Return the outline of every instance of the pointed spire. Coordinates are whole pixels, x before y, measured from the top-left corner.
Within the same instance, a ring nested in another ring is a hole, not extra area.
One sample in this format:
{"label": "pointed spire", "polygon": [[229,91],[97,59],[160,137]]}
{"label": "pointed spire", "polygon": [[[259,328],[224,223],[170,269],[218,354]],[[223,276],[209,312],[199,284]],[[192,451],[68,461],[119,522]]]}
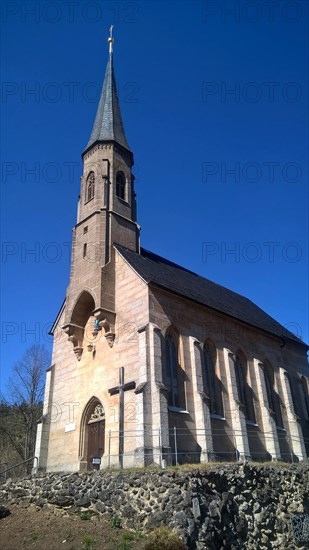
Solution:
{"label": "pointed spire", "polygon": [[110,35],[108,39],[109,47],[109,58],[106,69],[101,95],[95,120],[90,139],[87,145],[86,150],[97,141],[115,141],[130,151],[130,149],[125,134],[120,108],[116,86],[113,64],[113,47],[114,39],[112,35],[113,24],[110,29]]}

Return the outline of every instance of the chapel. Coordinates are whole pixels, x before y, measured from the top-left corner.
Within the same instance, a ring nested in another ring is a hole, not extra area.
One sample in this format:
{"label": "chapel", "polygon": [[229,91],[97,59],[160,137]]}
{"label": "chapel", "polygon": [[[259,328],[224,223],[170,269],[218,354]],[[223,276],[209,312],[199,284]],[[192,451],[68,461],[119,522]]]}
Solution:
{"label": "chapel", "polygon": [[116,86],[113,62],[113,37],[110,33],[108,60],[102,90],[90,138],[82,154],[83,167],[76,223],[73,229],[70,279],[65,299],[51,330],[54,337],[52,363],[47,370],[43,414],[37,429],[36,453],[39,471],[81,471],[106,468],[155,465],[162,467],[171,464],[212,461],[267,460],[302,461],[309,455],[309,415],[307,345],[248,299],[141,247],[133,172],[134,157],[125,133]]}

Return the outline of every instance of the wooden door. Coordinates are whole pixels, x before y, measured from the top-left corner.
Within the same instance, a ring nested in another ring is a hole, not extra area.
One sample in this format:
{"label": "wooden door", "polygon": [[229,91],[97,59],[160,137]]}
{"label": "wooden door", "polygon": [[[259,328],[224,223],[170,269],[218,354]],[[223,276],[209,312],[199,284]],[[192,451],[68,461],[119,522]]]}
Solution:
{"label": "wooden door", "polygon": [[95,457],[99,457],[101,458],[104,453],[105,435],[105,420],[101,420],[101,421],[89,423],[88,426],[88,453],[87,455],[88,469],[93,469],[92,459]]}

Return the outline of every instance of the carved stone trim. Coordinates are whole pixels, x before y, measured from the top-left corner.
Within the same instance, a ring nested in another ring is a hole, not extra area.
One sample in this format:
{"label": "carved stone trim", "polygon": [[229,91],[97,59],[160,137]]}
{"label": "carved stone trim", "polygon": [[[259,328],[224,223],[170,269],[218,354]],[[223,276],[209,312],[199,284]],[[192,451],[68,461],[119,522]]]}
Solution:
{"label": "carved stone trim", "polygon": [[198,347],[200,347],[203,345],[203,341],[202,343],[199,339],[195,338],[192,338],[193,342],[194,345]]}
{"label": "carved stone trim", "polygon": [[72,323],[68,323],[68,324],[63,326],[62,328],[64,332],[68,335],[68,341],[70,341],[71,342],[73,346],[73,350],[76,356],[78,361],[80,361],[83,352],[83,348],[82,346],[83,340],[84,328],[78,325]]}
{"label": "carved stone trim", "polygon": [[68,333],[75,329],[79,329],[83,330],[84,327],[81,326],[73,323],[69,323],[65,325],[61,328],[65,331],[64,332]]}
{"label": "carved stone trim", "polygon": [[116,316],[115,312],[101,308],[97,308],[93,313],[96,320],[96,326],[94,332],[93,330],[93,335],[96,336],[100,330],[104,329],[104,335],[110,347],[113,347],[114,342],[115,338],[115,320]]}
{"label": "carved stone trim", "polygon": [[156,382],[156,385],[160,391],[164,392],[168,392],[168,388],[165,386],[166,385],[160,382]]}
{"label": "carved stone trim", "polygon": [[149,324],[150,323],[147,323],[143,325],[138,328],[137,331],[138,333],[142,333],[142,332],[146,331]]}
{"label": "carved stone trim", "polygon": [[200,391],[196,392],[198,393],[203,401],[209,401],[210,399],[209,395],[204,392]]}
{"label": "carved stone trim", "polygon": [[271,408],[267,406],[266,408],[270,416],[274,419],[275,419],[276,415],[276,414]]}
{"label": "carved stone trim", "polygon": [[102,405],[98,403],[95,407],[95,408],[89,419],[88,424],[100,421],[105,419],[105,415],[104,410]]}
{"label": "carved stone trim", "polygon": [[76,356],[78,361],[80,361],[83,351],[83,348],[81,347],[74,347],[73,350]]}
{"label": "carved stone trim", "polygon": [[147,382],[142,382],[144,383],[139,384],[134,391],[135,394],[138,394],[143,393],[144,389],[146,388]]}
{"label": "carved stone trim", "polygon": [[161,333],[162,331],[161,329],[157,324],[153,323],[149,323],[149,324],[153,329],[155,331]]}
{"label": "carved stone trim", "polygon": [[105,335],[105,337],[108,343],[109,347],[113,347],[114,342],[115,338],[115,333],[111,332],[107,332]]}
{"label": "carved stone trim", "polygon": [[72,343],[73,347],[77,347],[78,342],[76,337],[73,335],[72,335],[68,337],[68,341],[70,341]]}
{"label": "carved stone trim", "polygon": [[104,319],[100,320],[99,325],[101,330],[103,328],[105,332],[109,332],[110,330],[110,325],[107,320],[105,317]]}

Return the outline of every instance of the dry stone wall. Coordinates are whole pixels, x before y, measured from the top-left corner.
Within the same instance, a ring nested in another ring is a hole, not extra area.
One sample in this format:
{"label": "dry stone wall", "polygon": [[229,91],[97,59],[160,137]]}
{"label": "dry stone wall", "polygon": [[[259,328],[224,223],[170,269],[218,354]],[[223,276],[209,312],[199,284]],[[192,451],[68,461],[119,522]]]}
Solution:
{"label": "dry stone wall", "polygon": [[118,516],[127,527],[151,529],[164,524],[176,530],[190,549],[203,550],[238,549],[287,549],[292,550],[309,548],[309,463],[287,466],[255,466],[248,464],[212,467],[187,470],[106,471],[78,474],[47,474],[26,479],[8,480],[0,485],[0,500],[5,503],[19,503],[23,506],[32,505],[43,507],[57,506],[74,513],[85,509],[112,517]]}

